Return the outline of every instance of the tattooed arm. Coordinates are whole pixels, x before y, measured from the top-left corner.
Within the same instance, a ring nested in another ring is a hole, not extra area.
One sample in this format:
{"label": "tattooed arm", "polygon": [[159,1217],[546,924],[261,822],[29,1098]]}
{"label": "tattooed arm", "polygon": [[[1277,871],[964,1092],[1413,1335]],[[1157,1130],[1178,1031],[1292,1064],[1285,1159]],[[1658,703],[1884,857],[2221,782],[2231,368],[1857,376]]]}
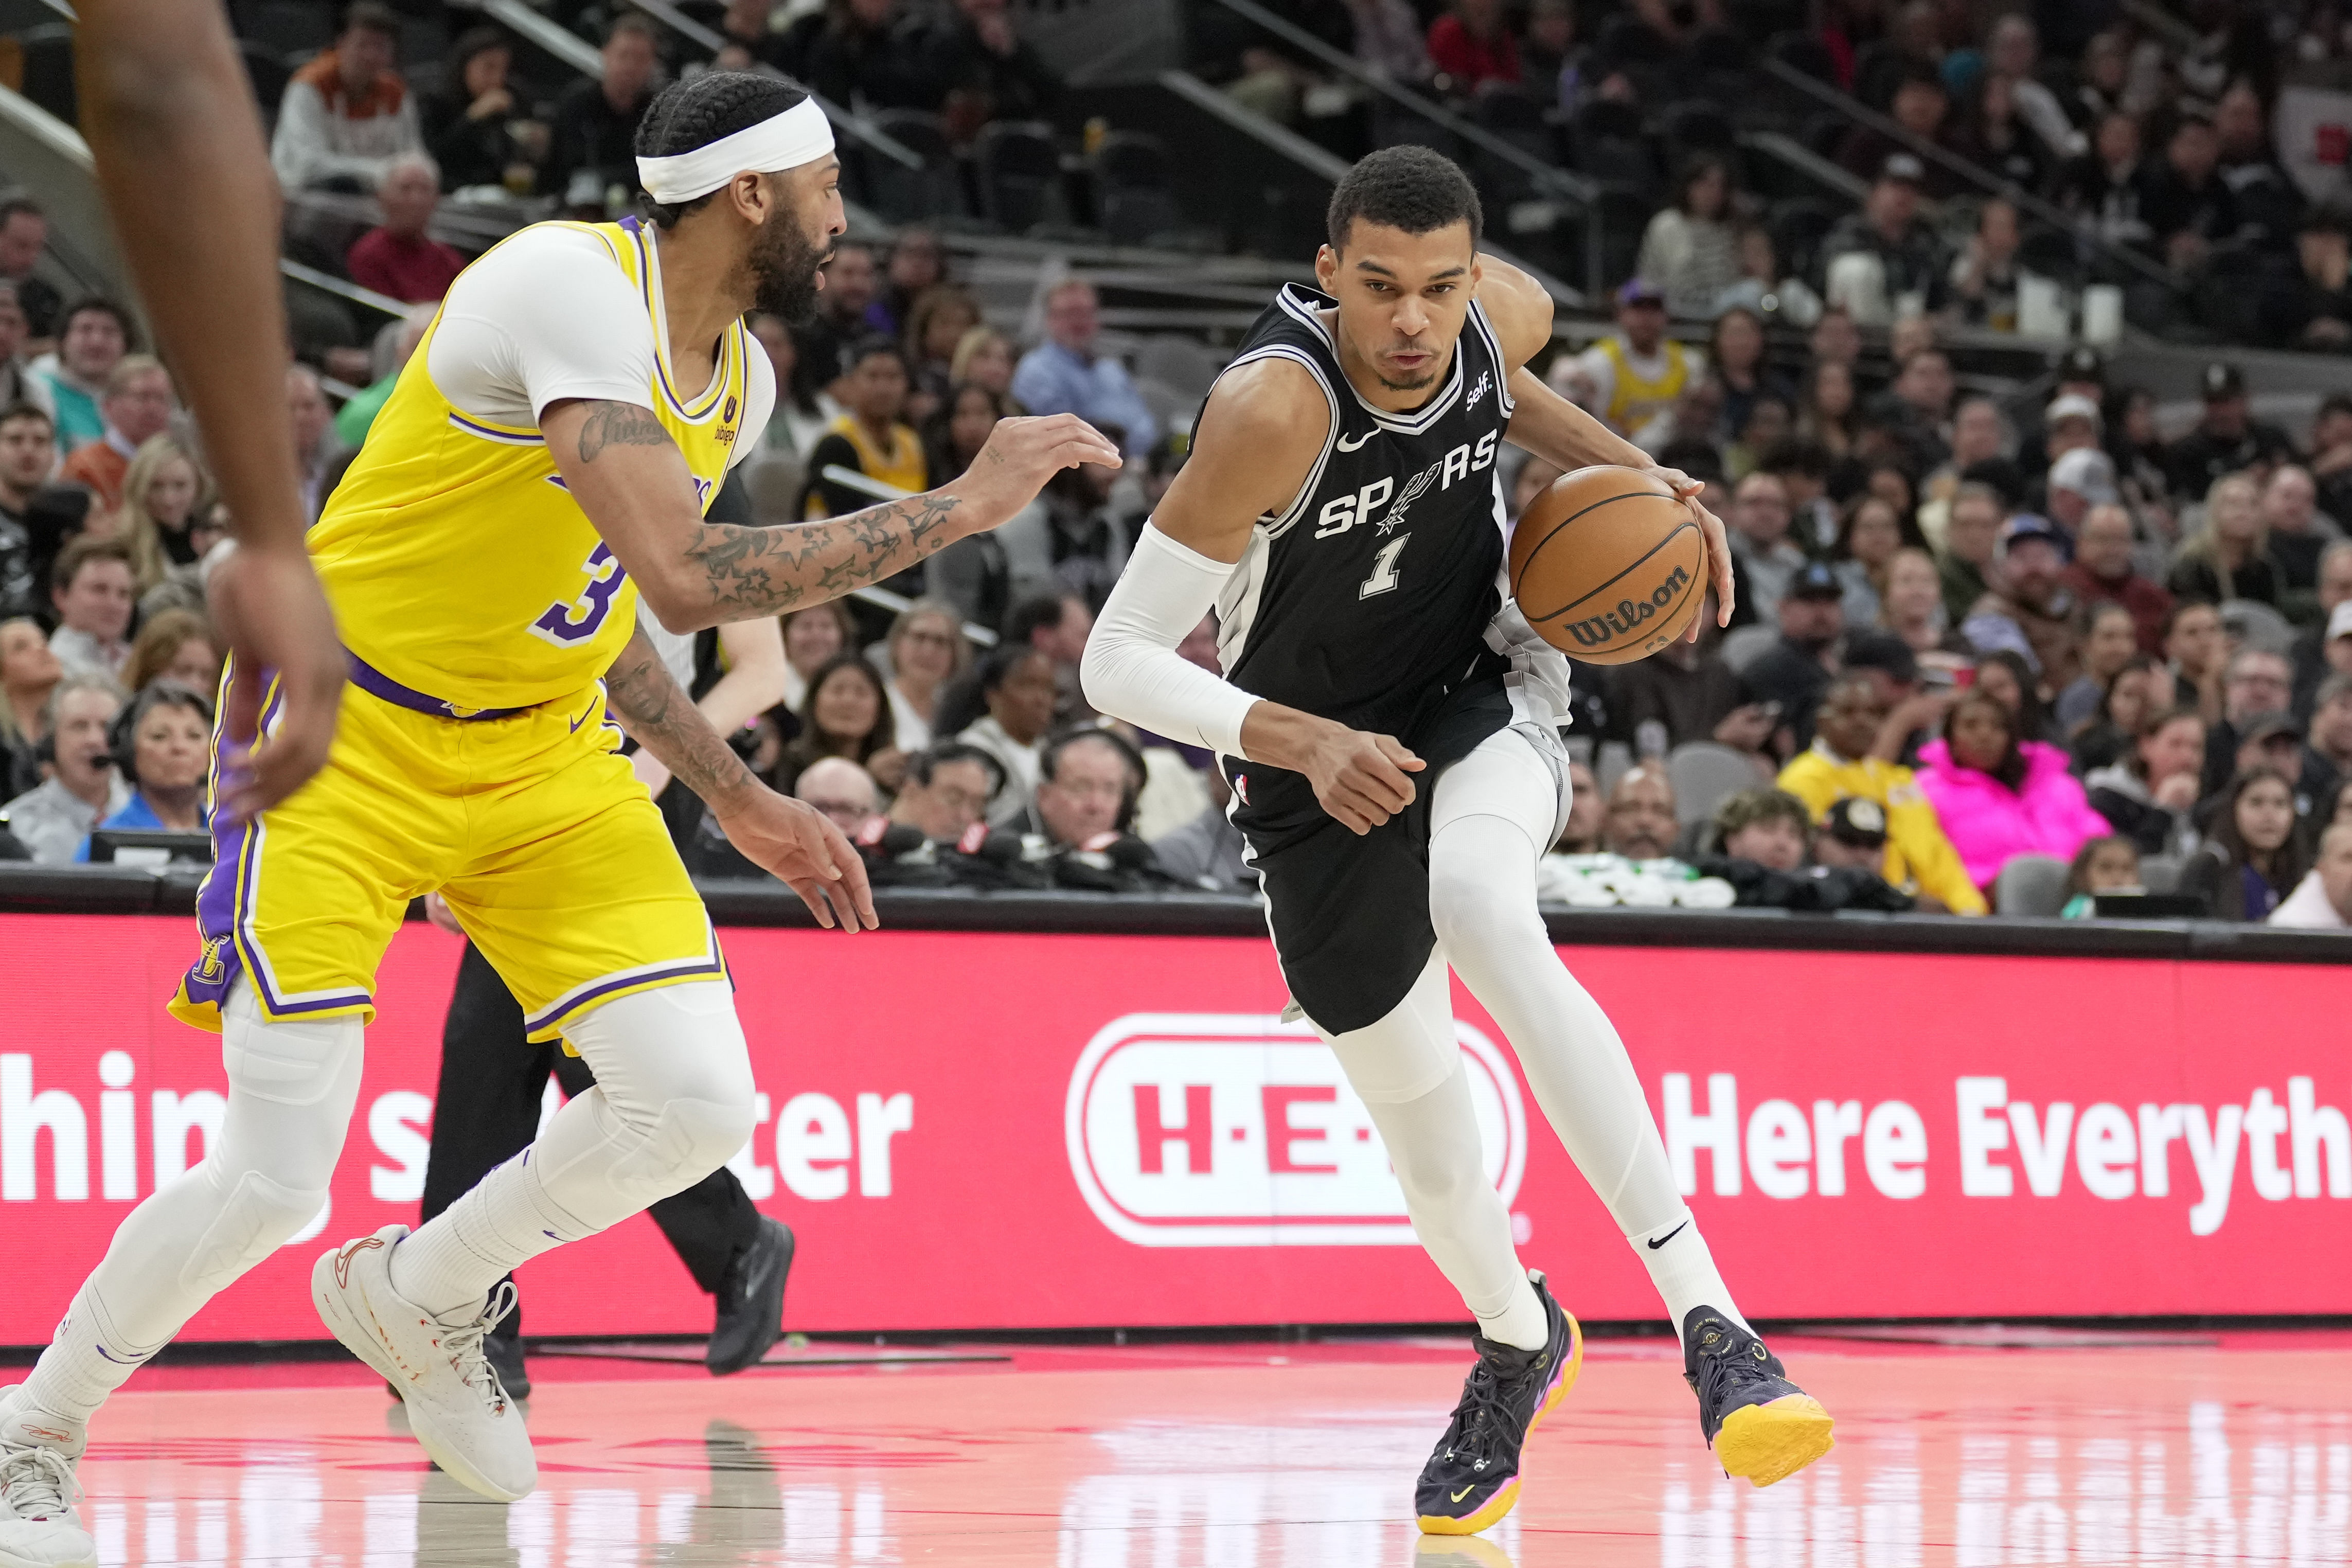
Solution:
{"label": "tattooed arm", "polygon": [[598,400],[564,400],[545,409],[541,426],[562,479],[665,626],[677,633],[821,603],[902,572],[953,541],[996,528],[1029,504],[1054,472],[1086,461],[1118,467],[1117,447],[1072,415],[1002,420],[966,475],[939,489],[833,520],[772,528],[707,523],[693,506],[693,485],[682,456],[652,412],[636,405]]}
{"label": "tattooed arm", "polygon": [[628,733],[705,801],[731,844],[747,858],[790,885],[824,927],[838,923],[849,932],[878,925],[862,859],[835,825],[806,804],[784,797],[761,783],[675,681],[640,627],[605,675],[608,707]]}

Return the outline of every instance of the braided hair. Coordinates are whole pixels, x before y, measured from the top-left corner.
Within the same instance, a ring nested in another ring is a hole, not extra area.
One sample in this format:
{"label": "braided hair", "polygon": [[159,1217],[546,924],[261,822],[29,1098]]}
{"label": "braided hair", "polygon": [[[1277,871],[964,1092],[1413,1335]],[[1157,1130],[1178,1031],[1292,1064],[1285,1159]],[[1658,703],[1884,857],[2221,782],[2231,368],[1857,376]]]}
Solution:
{"label": "braided hair", "polygon": [[[804,89],[781,77],[753,72],[712,71],[667,86],[648,104],[635,138],[634,153],[639,157],[667,157],[691,152],[789,110],[808,98]],[[719,193],[713,192],[687,202],[668,205],[641,196],[641,207],[647,219],[665,230],[708,204]]]}

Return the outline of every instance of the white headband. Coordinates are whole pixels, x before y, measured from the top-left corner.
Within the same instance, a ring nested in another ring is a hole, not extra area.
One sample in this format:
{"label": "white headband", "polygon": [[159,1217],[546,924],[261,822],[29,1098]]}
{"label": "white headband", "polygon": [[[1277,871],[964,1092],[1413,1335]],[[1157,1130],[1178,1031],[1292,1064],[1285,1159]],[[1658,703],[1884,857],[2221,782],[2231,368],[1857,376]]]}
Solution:
{"label": "white headband", "polygon": [[830,124],[821,106],[810,98],[782,113],[688,153],[667,157],[639,157],[635,161],[641,184],[655,202],[667,205],[682,204],[717,191],[742,172],[775,173],[813,163],[833,153],[835,142]]}

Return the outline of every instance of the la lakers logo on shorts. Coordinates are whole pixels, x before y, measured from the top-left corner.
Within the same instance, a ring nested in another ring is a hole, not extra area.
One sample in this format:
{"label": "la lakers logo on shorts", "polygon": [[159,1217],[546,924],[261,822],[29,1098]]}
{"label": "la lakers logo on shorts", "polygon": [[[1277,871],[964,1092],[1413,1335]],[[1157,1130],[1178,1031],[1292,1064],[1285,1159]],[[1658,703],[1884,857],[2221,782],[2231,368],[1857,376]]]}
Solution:
{"label": "la lakers logo on shorts", "polygon": [[198,979],[207,983],[216,983],[224,976],[225,969],[220,955],[220,950],[228,939],[225,937],[215,937],[205,940],[195,971]]}

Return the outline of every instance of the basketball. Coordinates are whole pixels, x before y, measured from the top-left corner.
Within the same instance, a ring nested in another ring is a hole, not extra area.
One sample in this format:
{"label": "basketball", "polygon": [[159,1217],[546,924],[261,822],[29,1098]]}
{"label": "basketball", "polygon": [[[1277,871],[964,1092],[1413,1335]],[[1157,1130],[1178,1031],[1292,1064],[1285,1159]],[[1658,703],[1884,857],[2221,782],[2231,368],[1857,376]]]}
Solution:
{"label": "basketball", "polygon": [[1513,594],[1531,626],[1551,645],[1585,662],[1612,665],[1642,659],[1685,635],[1705,598],[1708,580],[1705,535],[1690,507],[1654,474],[1617,466],[1596,466],[1564,474],[1528,506],[1517,524],[1509,549],[1509,580]]}

